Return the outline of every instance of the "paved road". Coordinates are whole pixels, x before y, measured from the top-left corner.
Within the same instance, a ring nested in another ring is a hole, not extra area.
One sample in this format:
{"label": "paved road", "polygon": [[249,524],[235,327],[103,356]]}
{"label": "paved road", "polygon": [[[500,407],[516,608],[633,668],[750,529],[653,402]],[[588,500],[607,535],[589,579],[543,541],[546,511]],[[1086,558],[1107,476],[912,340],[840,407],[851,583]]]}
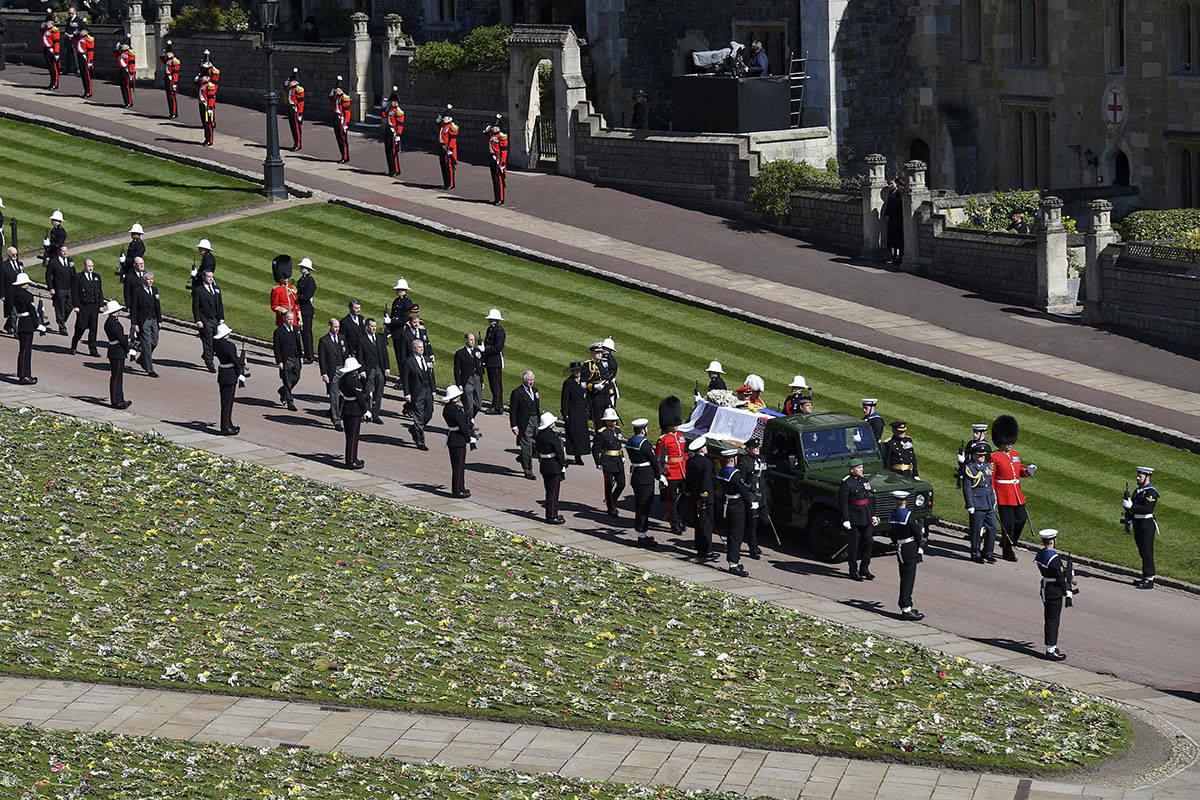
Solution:
{"label": "paved road", "polygon": [[[1060,644],[1074,666],[1163,689],[1200,692],[1200,664],[1194,656],[1200,636],[1200,597],[1174,590],[1137,591],[1122,579],[1084,572],[1080,602],[1066,614]],[[1036,571],[1027,552],[1019,564],[974,565],[965,558],[964,541],[936,535],[918,580],[915,597],[928,626],[1025,654],[1039,651],[1041,626]],[[240,439],[286,450],[304,458],[330,464],[341,460],[344,438],[330,427],[316,366],[307,366],[298,389],[299,412],[288,412],[277,403],[277,375],[262,353],[248,352],[254,373],[239,398],[233,420],[243,428]],[[199,365],[199,341],[190,334],[167,329],[155,358],[162,378],[152,380],[134,367],[126,379],[126,394],[138,415],[204,431],[213,430],[218,408],[215,378]],[[768,548],[763,561],[745,561],[753,577],[772,584],[799,589],[886,617],[896,613],[897,577],[893,557],[882,557],[873,565],[877,581],[857,584],[846,579],[845,568],[815,562],[796,553]],[[429,452],[416,451],[397,411],[400,405],[392,389],[384,405],[385,425],[364,425],[361,449],[368,473],[400,481],[433,498],[447,496],[448,465],[439,411],[435,416]],[[514,442],[502,417],[481,417],[485,437],[469,459],[467,479],[474,503],[540,520],[541,482],[524,480],[514,460]],[[52,334],[35,339],[34,372],[40,379],[37,389],[81,399],[107,402],[107,361],[68,354],[69,338]],[[614,521],[596,512],[604,497],[599,473],[590,466],[570,468],[561,496],[568,528],[592,538],[633,545],[631,496],[623,499],[621,519]],[[667,551],[683,559],[692,552],[689,540],[672,538],[661,525],[654,532]],[[11,379],[17,346],[14,338],[0,335],[0,370]],[[556,407],[558,375],[544,389],[546,407]]]}
{"label": "paved road", "polygon": [[[487,171],[464,164],[454,195],[441,194],[435,159],[427,153],[405,153],[402,181],[383,180],[380,144],[356,137],[350,166],[333,166],[335,143],[328,127],[309,124],[304,154],[285,154],[290,179],[322,191],[375,204],[680,291],[700,294],[713,304],[729,303],[754,313],[1120,413],[1160,426],[1200,436],[1200,363],[1185,355],[1087,326],[1042,315],[924,279],[828,255],[794,239],[751,229],[730,221],[552,175],[512,173],[509,207],[491,209]],[[183,102],[180,121],[163,120],[161,93],[141,91],[135,111],[119,111],[114,86],[99,85],[94,102],[43,91],[41,70],[11,67],[0,79],[0,103],[21,112],[88,126],[138,142],[256,172],[261,169],[263,114],[230,106],[222,113],[216,148],[200,148],[193,103]],[[755,282],[768,278],[788,286],[803,300],[791,302],[753,291]],[[716,265],[734,274],[701,284],[689,259]],[[982,347],[955,347],[964,335],[994,339],[1003,352],[985,353]],[[812,292],[831,295],[840,302],[830,305]],[[661,265],[669,260],[681,263],[672,272]]]}

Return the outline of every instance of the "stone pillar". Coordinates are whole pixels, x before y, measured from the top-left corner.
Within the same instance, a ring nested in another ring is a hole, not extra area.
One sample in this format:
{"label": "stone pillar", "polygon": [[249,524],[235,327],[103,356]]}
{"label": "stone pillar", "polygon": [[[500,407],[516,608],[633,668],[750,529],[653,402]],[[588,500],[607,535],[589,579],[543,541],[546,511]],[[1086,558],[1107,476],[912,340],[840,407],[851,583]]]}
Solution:
{"label": "stone pillar", "polygon": [[887,158],[880,154],[869,154],[865,159],[869,169],[867,183],[862,189],[863,239],[860,254],[861,258],[874,261],[880,258],[884,244],[885,228],[882,214],[887,183],[886,176]]}
{"label": "stone pillar", "polygon": [[1048,196],[1041,199],[1040,204],[1042,217],[1035,230],[1037,241],[1037,278],[1036,305],[1043,310],[1065,310],[1073,308],[1068,295],[1067,284],[1067,233],[1062,223],[1062,199]]}
{"label": "stone pillar", "polygon": [[1099,199],[1088,204],[1091,215],[1091,229],[1085,237],[1085,267],[1082,285],[1084,312],[1084,321],[1095,324],[1100,322],[1103,311],[1102,270],[1103,266],[1101,256],[1109,245],[1115,243],[1117,236],[1111,226],[1111,212],[1113,207],[1110,201]]}
{"label": "stone pillar", "polygon": [[127,0],[128,16],[124,23],[126,37],[136,57],[136,77],[140,79],[145,78],[152,78],[156,75],[157,55],[150,52],[150,48],[154,43],[146,37],[146,25],[142,13],[142,0]]}
{"label": "stone pillar", "polygon": [[905,162],[904,169],[908,186],[903,195],[903,207],[904,225],[903,240],[904,244],[903,255],[903,268],[908,271],[917,271],[919,267],[919,248],[917,215],[923,204],[929,200],[930,194],[925,182],[927,166],[924,162],[917,160]]}
{"label": "stone pillar", "polygon": [[146,59],[153,59],[156,81],[162,76],[164,69],[158,58],[164,47],[168,37],[168,27],[172,17],[172,0],[155,0],[156,17],[153,27],[155,53],[146,53]]}
{"label": "stone pillar", "polygon": [[409,61],[415,53],[415,49],[407,47],[407,40],[402,29],[402,17],[397,14],[391,13],[384,16],[385,33],[382,41],[381,64],[382,79],[381,84],[385,96],[390,93],[390,88],[396,83],[393,65],[393,57],[407,51]]}
{"label": "stone pillar", "polygon": [[349,45],[348,91],[351,99],[352,122],[362,122],[367,118],[372,100],[370,85],[371,40],[368,31],[369,17],[365,13],[357,12],[350,16],[353,30]]}

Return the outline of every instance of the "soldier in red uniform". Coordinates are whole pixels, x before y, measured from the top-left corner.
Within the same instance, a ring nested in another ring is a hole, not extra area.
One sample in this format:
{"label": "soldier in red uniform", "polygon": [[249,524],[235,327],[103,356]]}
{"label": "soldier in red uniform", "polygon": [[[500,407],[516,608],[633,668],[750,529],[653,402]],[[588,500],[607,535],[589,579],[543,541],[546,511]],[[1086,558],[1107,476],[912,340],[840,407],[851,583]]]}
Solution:
{"label": "soldier in red uniform", "polygon": [[334,115],[333,126],[341,157],[339,163],[349,163],[348,131],[351,118],[351,102],[349,97],[340,86],[341,76],[338,76],[338,85],[330,92],[329,101],[333,107]]}
{"label": "soldier in red uniform", "polygon": [[507,160],[509,147],[508,136],[501,130],[499,114],[495,122],[486,129],[489,134],[489,151],[492,159],[490,167],[494,197],[493,205],[503,205],[505,201]]}
{"label": "soldier in red uniform", "polygon": [[204,146],[212,146],[215,127],[215,114],[217,87],[209,75],[203,73],[199,78],[199,86],[198,99],[201,119],[204,131]]}
{"label": "soldier in red uniform", "polygon": [[398,87],[392,86],[392,92],[382,113],[383,121],[385,129],[383,133],[385,146],[385,151],[388,167],[388,176],[398,176],[401,172],[398,159],[401,151],[401,139],[403,131],[405,115],[399,104],[398,93]]}
{"label": "soldier in red uniform", "polygon": [[667,519],[673,533],[680,534],[686,529],[678,509],[679,500],[684,486],[685,466],[687,455],[687,444],[683,434],[676,430],[682,422],[682,406],[678,397],[668,396],[659,405],[659,421],[662,434],[657,441],[655,451],[663,474],[667,480],[664,497],[667,513]]}
{"label": "soldier in red uniform", "polygon": [[177,98],[181,61],[174,55],[171,41],[168,39],[160,60],[164,68],[164,88],[167,101],[168,119],[174,119],[178,117]]}
{"label": "soldier in red uniform", "polygon": [[220,70],[211,63],[210,56],[210,51],[206,49],[203,53],[202,60],[199,66],[200,70],[193,81],[199,98],[206,76],[211,86],[211,103],[207,101],[201,102],[200,114],[203,122],[207,115],[209,125],[215,132],[215,113],[217,92],[219,84]]}
{"label": "soldier in red uniform", "polygon": [[1023,527],[1029,520],[1025,506],[1025,499],[1020,484],[1020,478],[1032,476],[1037,470],[1036,464],[1024,465],[1013,446],[1017,442],[1019,430],[1017,421],[1011,416],[1001,415],[992,423],[992,436],[997,448],[990,456],[993,467],[993,484],[997,501],[997,508],[1000,526],[1003,558],[1008,561],[1018,561],[1013,547],[1019,539]]}
{"label": "soldier in red uniform", "polygon": [[59,83],[61,34],[55,23],[51,11],[47,11],[47,19],[41,24],[41,43],[46,63],[49,73],[49,79],[48,90],[57,90]]}
{"label": "soldier in red uniform", "polygon": [[287,89],[288,115],[289,124],[293,141],[292,151],[300,151],[302,147],[302,128],[305,99],[305,91],[298,79],[298,69],[294,68],[291,78],[284,84]]}
{"label": "soldier in red uniform", "polygon": [[443,190],[453,190],[455,183],[455,174],[457,162],[457,147],[458,127],[450,114],[452,106],[447,105],[446,111],[437,117],[436,122],[439,127],[438,135],[440,150],[440,163],[443,181]]}
{"label": "soldier in red uniform", "polygon": [[94,64],[94,57],[95,39],[88,32],[86,27],[82,27],[75,45],[83,91],[83,98],[92,98],[92,75]]}
{"label": "soldier in red uniform", "polygon": [[276,327],[284,324],[286,315],[290,310],[297,325],[301,324],[300,314],[298,306],[296,287],[290,284],[290,278],[292,274],[292,264],[290,256],[280,254],[274,259],[272,265],[273,277],[276,283],[270,294],[270,306],[276,314]]}
{"label": "soldier in red uniform", "polygon": [[114,51],[117,62],[124,108],[133,108],[136,73],[136,56],[129,43],[121,42]]}

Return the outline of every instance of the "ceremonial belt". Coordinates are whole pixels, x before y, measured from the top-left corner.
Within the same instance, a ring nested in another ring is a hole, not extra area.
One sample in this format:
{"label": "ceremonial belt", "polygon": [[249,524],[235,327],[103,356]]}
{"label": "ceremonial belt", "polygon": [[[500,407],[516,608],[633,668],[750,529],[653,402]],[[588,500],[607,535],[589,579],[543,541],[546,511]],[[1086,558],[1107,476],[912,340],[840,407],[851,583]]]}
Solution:
{"label": "ceremonial belt", "polygon": [[1133,514],[1133,519],[1153,519],[1155,515],[1151,514]]}
{"label": "ceremonial belt", "polygon": [[120,342],[111,340],[108,340],[108,345],[114,347],[119,346],[122,344]]}
{"label": "ceremonial belt", "polygon": [[551,453],[539,453],[539,459],[553,459],[558,457],[556,451]]}
{"label": "ceremonial belt", "polygon": [[1051,585],[1054,585],[1058,583],[1058,577],[1042,577],[1042,583],[1043,587]]}
{"label": "ceremonial belt", "polygon": [[460,430],[458,426],[452,426],[447,428],[448,433],[449,432],[456,432]]}
{"label": "ceremonial belt", "polygon": [[895,471],[909,471],[913,469],[912,465],[905,464],[903,465],[896,465],[890,468]]}
{"label": "ceremonial belt", "polygon": [[850,500],[848,504],[855,506],[864,506],[869,505],[870,501],[869,499],[864,499],[860,500]]}
{"label": "ceremonial belt", "polygon": [[1019,479],[998,479],[994,482],[998,484],[1010,485],[1019,484]]}
{"label": "ceremonial belt", "polygon": [[913,542],[917,539],[914,535],[913,537],[908,537],[904,539],[898,540],[894,543],[898,546]]}
{"label": "ceremonial belt", "polygon": [[686,461],[686,456],[672,457],[668,456],[665,460],[669,463],[680,463]]}
{"label": "ceremonial belt", "polygon": [[218,360],[219,367],[223,369],[236,369],[236,363],[231,363],[227,364]]}
{"label": "ceremonial belt", "polygon": [[30,316],[31,312],[21,312],[16,315],[16,316],[20,318],[21,317],[25,317]]}
{"label": "ceremonial belt", "polygon": [[651,466],[650,461],[644,461],[646,462],[631,463],[631,468],[646,467]]}
{"label": "ceremonial belt", "polygon": [[622,456],[622,450],[606,450],[601,452],[601,456],[618,457]]}

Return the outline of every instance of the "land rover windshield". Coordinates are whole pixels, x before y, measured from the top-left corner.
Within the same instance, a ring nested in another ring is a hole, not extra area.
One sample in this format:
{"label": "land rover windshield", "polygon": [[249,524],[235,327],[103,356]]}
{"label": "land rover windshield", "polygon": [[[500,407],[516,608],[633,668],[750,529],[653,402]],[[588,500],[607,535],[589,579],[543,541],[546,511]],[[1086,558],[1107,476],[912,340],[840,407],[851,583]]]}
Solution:
{"label": "land rover windshield", "polygon": [[866,424],[837,428],[803,431],[800,435],[800,441],[805,459],[809,462],[848,457],[862,457],[877,454],[877,445],[870,427]]}

